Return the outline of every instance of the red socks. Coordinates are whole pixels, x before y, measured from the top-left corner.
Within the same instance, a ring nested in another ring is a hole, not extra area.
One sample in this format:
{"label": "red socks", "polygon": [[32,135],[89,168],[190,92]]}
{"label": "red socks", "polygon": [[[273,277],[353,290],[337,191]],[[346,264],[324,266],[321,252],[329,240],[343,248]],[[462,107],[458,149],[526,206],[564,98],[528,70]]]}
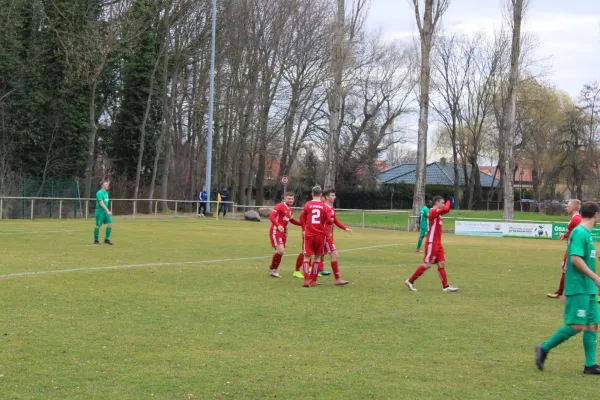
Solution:
{"label": "red socks", "polygon": [[559,287],[556,293],[559,295],[563,295],[564,291],[565,278],[565,274],[563,271],[559,285]]}
{"label": "red socks", "polygon": [[413,283],[421,276],[422,276],[426,269],[424,265],[420,265],[415,271],[411,277],[409,278],[409,282]]}
{"label": "red socks", "polygon": [[449,287],[446,273],[445,268],[439,268],[438,266],[438,274],[442,283],[443,288]]}
{"label": "red socks", "polygon": [[278,269],[282,259],[282,255],[276,252],[275,252],[272,259],[272,263],[270,267],[270,269]]}
{"label": "red socks", "polygon": [[310,276],[312,285],[316,285],[317,280],[318,278],[319,272],[323,270],[324,266],[322,262],[313,262],[312,270]]}
{"label": "red socks", "polygon": [[339,271],[339,266],[338,261],[331,261],[331,266],[336,280],[340,280],[341,279]]}
{"label": "red socks", "polygon": [[301,268],[303,264],[304,258],[304,254],[302,253],[300,253],[297,258],[296,261],[295,271],[300,271]]}

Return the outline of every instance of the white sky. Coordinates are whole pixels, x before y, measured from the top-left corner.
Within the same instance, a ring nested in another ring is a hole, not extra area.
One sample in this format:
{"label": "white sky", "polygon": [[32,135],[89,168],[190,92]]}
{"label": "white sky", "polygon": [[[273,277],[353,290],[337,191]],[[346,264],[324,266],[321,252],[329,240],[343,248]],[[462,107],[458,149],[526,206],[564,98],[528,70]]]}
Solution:
{"label": "white sky", "polygon": [[[539,43],[536,56],[546,61],[543,73],[545,80],[555,85],[556,89],[565,91],[576,99],[583,85],[600,79],[600,0],[532,0],[524,24],[524,29],[535,35]],[[505,24],[503,7],[506,0],[450,0],[450,6],[443,18],[443,31],[458,31],[466,33],[491,32]],[[412,0],[372,0],[368,23],[369,29],[380,32],[386,38],[410,39],[416,32],[416,25],[411,4]]]}

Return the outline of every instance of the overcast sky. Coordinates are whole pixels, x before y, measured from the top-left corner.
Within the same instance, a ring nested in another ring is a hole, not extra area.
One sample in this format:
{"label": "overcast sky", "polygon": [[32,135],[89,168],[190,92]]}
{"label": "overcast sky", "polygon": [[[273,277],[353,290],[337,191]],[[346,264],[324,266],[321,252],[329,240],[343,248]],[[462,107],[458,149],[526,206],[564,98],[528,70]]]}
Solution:
{"label": "overcast sky", "polygon": [[[545,81],[554,85],[556,89],[565,91],[576,98],[584,84],[600,80],[600,0],[533,0],[527,12],[523,29],[533,34],[539,44],[536,49],[536,58],[543,61],[543,71],[533,71],[536,75],[541,73]],[[491,32],[506,25],[503,8],[506,0],[450,0],[450,7],[444,16],[442,30],[450,32],[459,32],[470,34],[481,32]],[[368,22],[369,30],[381,33],[384,38],[391,39],[410,40],[416,33],[416,23],[410,0],[371,0],[371,6]],[[411,148],[416,148],[416,120],[410,134],[412,143],[406,145]],[[427,155],[430,161],[439,157],[433,152]],[[431,131],[435,122],[431,121],[429,137],[431,141]]]}
{"label": "overcast sky", "polygon": [[[538,58],[548,60],[544,63],[551,67],[544,75],[559,89],[567,92],[575,98],[583,85],[600,79],[600,0],[532,0],[523,28],[535,35],[540,45],[537,51]],[[503,0],[450,0],[451,4],[443,19],[443,29],[447,31],[459,31],[467,33],[475,33],[481,31],[491,31],[504,25]],[[411,0],[371,0],[372,4],[368,21],[370,29],[380,31],[385,38],[407,38],[416,33],[416,24],[414,20],[414,14],[410,5]]]}

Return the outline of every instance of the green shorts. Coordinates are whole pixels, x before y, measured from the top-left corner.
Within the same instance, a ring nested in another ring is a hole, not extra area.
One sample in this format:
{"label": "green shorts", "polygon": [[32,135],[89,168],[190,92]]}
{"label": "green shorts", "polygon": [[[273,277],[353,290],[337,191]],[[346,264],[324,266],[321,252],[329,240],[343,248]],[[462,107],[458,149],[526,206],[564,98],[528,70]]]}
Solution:
{"label": "green shorts", "polygon": [[420,236],[422,237],[426,237],[428,232],[428,230],[422,230],[421,228],[420,232]]}
{"label": "green shorts", "polygon": [[108,215],[107,211],[101,210],[96,210],[95,213],[96,222],[96,226],[101,226],[105,224],[111,224],[113,223],[112,216]]}
{"label": "green shorts", "polygon": [[600,323],[600,315],[597,297],[596,295],[582,294],[577,294],[575,295],[567,295],[566,298],[564,312],[564,323],[567,325],[592,325]]}

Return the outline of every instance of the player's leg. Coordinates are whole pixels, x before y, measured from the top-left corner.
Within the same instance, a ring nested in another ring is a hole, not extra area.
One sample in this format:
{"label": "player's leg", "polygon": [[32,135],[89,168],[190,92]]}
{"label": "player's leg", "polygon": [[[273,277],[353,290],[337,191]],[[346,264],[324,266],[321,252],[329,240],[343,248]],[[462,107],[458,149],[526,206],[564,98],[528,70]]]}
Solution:
{"label": "player's leg", "polygon": [[330,253],[329,247],[333,246],[334,248],[333,240],[330,238],[325,238],[324,245],[324,254],[322,257],[321,264],[320,273],[319,271],[319,276],[328,276],[332,273],[324,269],[324,255],[329,253]]}
{"label": "player's leg", "polygon": [[105,238],[104,243],[109,245],[113,245],[113,244],[110,239],[110,237],[112,233],[113,223],[112,216],[111,216],[106,213],[105,214],[105,221],[104,221],[106,225]]}
{"label": "player's leg", "polygon": [[595,295],[590,295],[588,301],[589,304],[588,309],[588,324],[583,333],[583,344],[585,356],[585,360],[584,373],[587,374],[600,375],[600,366],[597,365],[597,338],[598,324],[600,321],[600,315]]}
{"label": "player's leg", "polygon": [[409,279],[405,281],[405,285],[412,291],[418,291],[414,286],[414,282],[423,275],[426,270],[430,269],[432,264],[436,262],[435,257],[436,253],[435,251],[435,247],[433,243],[427,243],[424,257],[423,264],[419,265],[412,275]]}
{"label": "player's leg", "polygon": [[423,240],[424,239],[426,235],[423,234],[423,232],[420,232],[420,235],[418,240],[417,245],[415,252],[422,252],[421,249],[422,244]]}
{"label": "player's leg", "polygon": [[283,256],[285,252],[285,234],[282,234],[274,228],[270,230],[270,240],[273,247],[275,251],[273,255],[271,264],[269,268],[269,272],[270,276],[277,278],[281,277],[278,272],[278,268],[281,262]]}
{"label": "player's leg", "polygon": [[564,291],[565,275],[566,261],[567,253],[565,252],[562,263],[561,268],[561,273],[562,271],[561,278],[559,284],[558,290],[556,292],[552,293],[548,293],[547,296],[551,298],[559,298],[563,295]]}
{"label": "player's leg", "polygon": [[339,258],[338,254],[337,249],[333,241],[331,239],[326,242],[325,247],[325,251],[330,255],[331,265],[334,274],[335,282],[335,286],[340,286],[345,285],[349,283],[348,281],[342,279],[339,270]]}
{"label": "player's leg", "polygon": [[94,239],[94,244],[100,245],[99,238],[100,229],[103,223],[104,219],[102,214],[99,210],[95,210],[95,218]]}
{"label": "player's leg", "polygon": [[[315,255],[314,258],[311,273],[311,283],[310,281],[311,286],[317,286],[318,284],[318,277],[323,269],[323,256],[321,255]],[[322,253],[322,250],[319,252]]]}
{"label": "player's leg", "polygon": [[579,294],[566,296],[564,312],[564,321],[565,325],[559,329],[546,341],[536,347],[536,364],[540,370],[544,369],[545,360],[549,352],[556,347],[585,329],[588,324],[587,311],[589,304],[589,295]]}
{"label": "player's leg", "polygon": [[304,237],[302,234],[302,241],[301,250],[297,257],[296,261],[295,270],[293,274],[294,277],[299,278],[304,278],[304,275],[302,271],[302,267],[304,262]]}
{"label": "player's leg", "polygon": [[303,264],[304,280],[303,287],[310,287],[311,275],[311,269],[310,269],[312,258],[314,257],[313,242],[312,237],[304,237],[304,260]]}
{"label": "player's leg", "polygon": [[445,260],[443,255],[440,255],[440,259],[443,260],[438,263],[438,275],[439,277],[443,287],[443,291],[448,292],[455,292],[459,290],[459,289],[450,285],[449,285],[445,267]]}

